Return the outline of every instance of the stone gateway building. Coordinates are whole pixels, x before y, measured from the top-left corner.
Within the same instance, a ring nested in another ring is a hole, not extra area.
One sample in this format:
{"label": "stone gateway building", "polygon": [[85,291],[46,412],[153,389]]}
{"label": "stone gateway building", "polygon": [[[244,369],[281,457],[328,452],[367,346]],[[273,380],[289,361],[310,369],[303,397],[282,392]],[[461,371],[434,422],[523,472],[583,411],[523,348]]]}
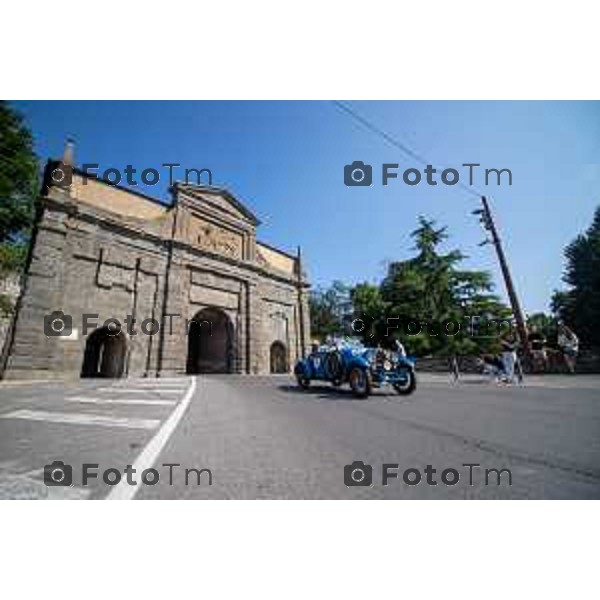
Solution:
{"label": "stone gateway building", "polygon": [[207,372],[252,373],[289,372],[298,358],[304,355],[309,343],[308,285],[299,254],[294,256],[256,241],[257,218],[228,191],[210,186],[175,184],[171,189],[173,200],[170,207],[142,194],[89,177],[86,184],[82,173],[74,168],[70,184],[55,185],[50,175],[57,168],[71,170],[67,160],[49,163],[40,200],[31,254],[17,315],[4,350],[4,378],[156,376]]}

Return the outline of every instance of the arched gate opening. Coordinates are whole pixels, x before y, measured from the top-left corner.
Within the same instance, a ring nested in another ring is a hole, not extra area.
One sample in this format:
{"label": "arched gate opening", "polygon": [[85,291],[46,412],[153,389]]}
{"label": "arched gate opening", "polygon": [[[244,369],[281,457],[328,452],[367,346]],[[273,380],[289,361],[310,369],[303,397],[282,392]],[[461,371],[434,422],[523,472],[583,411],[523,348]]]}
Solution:
{"label": "arched gate opening", "polygon": [[276,341],[271,345],[270,352],[270,372],[275,374],[280,373],[287,373],[289,370],[286,346],[281,341]]}
{"label": "arched gate opening", "polygon": [[190,323],[188,334],[188,349],[187,374],[212,373],[232,373],[233,351],[233,342],[234,336],[232,323],[226,313],[219,309],[213,308],[207,308],[199,312]]}
{"label": "arched gate opening", "polygon": [[127,345],[125,337],[122,331],[115,335],[106,326],[93,332],[87,339],[81,373],[81,377],[86,378],[92,377],[115,378],[119,378],[123,376],[125,372]]}

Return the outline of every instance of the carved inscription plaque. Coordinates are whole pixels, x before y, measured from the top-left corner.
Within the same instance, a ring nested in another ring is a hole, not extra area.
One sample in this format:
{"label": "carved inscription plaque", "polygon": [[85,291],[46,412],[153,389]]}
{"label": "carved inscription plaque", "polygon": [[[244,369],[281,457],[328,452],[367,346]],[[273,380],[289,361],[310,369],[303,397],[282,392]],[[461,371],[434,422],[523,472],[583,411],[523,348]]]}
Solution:
{"label": "carved inscription plaque", "polygon": [[194,244],[205,250],[237,259],[243,259],[243,239],[242,235],[229,230],[204,220],[195,217],[192,221],[190,229],[190,241]]}

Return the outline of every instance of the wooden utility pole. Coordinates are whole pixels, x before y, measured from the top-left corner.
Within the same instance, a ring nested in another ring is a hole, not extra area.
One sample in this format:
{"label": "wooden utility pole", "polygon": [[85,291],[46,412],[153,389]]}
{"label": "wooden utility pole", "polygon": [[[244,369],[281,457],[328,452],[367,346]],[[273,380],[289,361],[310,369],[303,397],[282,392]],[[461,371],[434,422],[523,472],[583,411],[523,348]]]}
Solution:
{"label": "wooden utility pole", "polygon": [[527,329],[518,298],[510,272],[499,234],[496,228],[486,197],[482,195],[481,199],[483,208],[473,213],[480,215],[484,228],[490,232],[500,265],[509,299],[515,320],[520,341],[526,357],[528,359],[530,354],[529,349]]}

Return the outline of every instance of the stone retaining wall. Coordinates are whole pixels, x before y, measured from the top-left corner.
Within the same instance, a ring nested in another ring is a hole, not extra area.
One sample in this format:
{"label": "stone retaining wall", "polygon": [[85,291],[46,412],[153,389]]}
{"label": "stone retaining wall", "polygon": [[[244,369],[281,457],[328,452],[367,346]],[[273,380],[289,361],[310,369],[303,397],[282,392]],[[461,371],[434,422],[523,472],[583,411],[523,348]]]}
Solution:
{"label": "stone retaining wall", "polygon": [[[578,358],[577,363],[576,371],[580,373],[591,374],[600,374],[600,353],[588,351],[583,351]],[[449,362],[447,358],[443,357],[424,357],[422,358],[417,358],[417,370],[424,372],[449,372]],[[459,369],[462,373],[477,373],[481,372],[481,368],[477,363],[477,357],[473,356],[462,356],[458,357]],[[551,374],[567,373],[566,367],[562,361],[560,354],[556,351],[550,351],[549,356],[549,365],[546,373]]]}

